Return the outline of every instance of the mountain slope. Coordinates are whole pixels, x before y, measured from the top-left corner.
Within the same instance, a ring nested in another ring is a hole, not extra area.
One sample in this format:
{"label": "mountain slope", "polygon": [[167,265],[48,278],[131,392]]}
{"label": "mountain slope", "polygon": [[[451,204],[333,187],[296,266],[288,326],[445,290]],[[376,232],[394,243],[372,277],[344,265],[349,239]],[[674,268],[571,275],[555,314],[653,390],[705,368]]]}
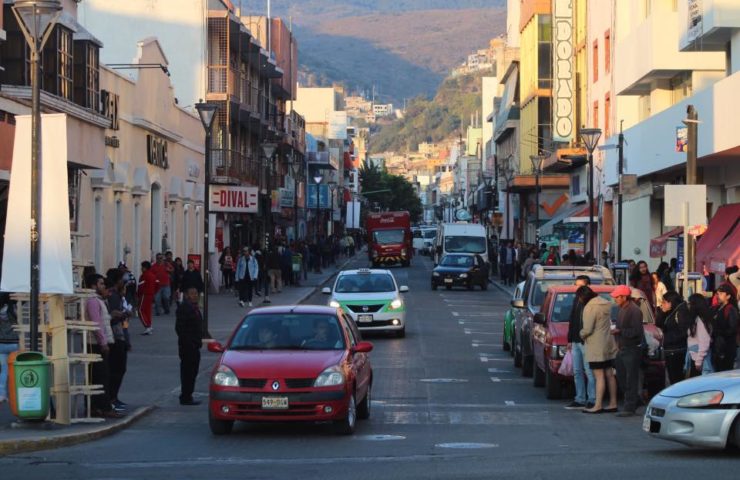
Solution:
{"label": "mountain slope", "polygon": [[[335,83],[342,83],[351,91],[371,91],[375,85],[376,101],[400,104],[403,100],[420,94],[429,95],[433,93],[449,70],[464,61],[467,55],[478,48],[485,48],[489,40],[505,32],[505,0],[272,0],[273,13],[291,21],[299,44],[299,58],[302,85],[325,86]],[[242,8],[253,13],[265,11],[265,0],[251,1],[242,0]]]}

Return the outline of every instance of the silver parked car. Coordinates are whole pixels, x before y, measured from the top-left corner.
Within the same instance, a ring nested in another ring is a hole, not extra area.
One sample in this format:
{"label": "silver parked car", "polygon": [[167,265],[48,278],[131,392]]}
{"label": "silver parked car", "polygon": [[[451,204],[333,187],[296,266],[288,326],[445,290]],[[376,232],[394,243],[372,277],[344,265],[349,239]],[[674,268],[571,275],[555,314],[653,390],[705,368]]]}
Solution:
{"label": "silver parked car", "polygon": [[647,408],[643,421],[643,430],[658,438],[674,441],[691,446],[718,448],[724,448],[732,444],[740,448],[740,370],[733,370],[694,378],[682,381],[667,388],[654,397]]}

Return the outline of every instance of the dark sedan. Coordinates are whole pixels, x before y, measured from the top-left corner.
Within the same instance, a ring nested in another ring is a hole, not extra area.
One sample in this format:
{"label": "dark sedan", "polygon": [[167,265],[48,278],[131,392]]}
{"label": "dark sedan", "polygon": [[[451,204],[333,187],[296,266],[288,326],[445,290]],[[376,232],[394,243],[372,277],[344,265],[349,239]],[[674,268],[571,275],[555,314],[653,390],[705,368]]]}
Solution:
{"label": "dark sedan", "polygon": [[449,291],[454,286],[464,286],[471,290],[477,285],[483,290],[487,290],[488,280],[488,271],[487,264],[480,255],[462,254],[448,254],[442,258],[437,267],[432,271],[431,286],[434,291],[440,286],[445,286]]}

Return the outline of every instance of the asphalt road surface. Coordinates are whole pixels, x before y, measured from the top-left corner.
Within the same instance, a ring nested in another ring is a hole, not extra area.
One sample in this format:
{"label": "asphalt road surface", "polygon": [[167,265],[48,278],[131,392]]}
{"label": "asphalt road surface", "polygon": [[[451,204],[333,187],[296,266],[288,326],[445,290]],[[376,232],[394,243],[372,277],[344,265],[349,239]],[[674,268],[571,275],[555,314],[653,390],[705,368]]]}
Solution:
{"label": "asphalt road surface", "polygon": [[[562,408],[568,401],[546,401],[543,389],[533,387],[531,379],[521,377],[507,352],[502,351],[502,318],[509,299],[494,287],[485,291],[430,291],[431,261],[427,257],[416,258],[411,269],[393,268],[399,284],[410,286],[407,301],[407,336],[403,339],[380,336],[366,337],[376,345],[371,355],[375,376],[371,419],[360,422],[355,436],[338,436],[322,425],[236,425],[233,435],[216,438],[209,433],[205,403],[198,407],[179,407],[176,398],[127,430],[107,438],[69,448],[0,458],[1,478],[28,479],[75,479],[84,478],[133,479],[171,478],[184,479],[224,478],[255,479],[399,479],[584,478],[677,479],[697,477],[738,478],[740,453],[697,450],[655,440],[641,433],[641,417],[622,419],[609,415],[587,415]],[[208,379],[203,374],[197,384],[204,401]],[[325,304],[328,298],[318,293],[306,302]],[[351,267],[366,266],[360,258]]]}

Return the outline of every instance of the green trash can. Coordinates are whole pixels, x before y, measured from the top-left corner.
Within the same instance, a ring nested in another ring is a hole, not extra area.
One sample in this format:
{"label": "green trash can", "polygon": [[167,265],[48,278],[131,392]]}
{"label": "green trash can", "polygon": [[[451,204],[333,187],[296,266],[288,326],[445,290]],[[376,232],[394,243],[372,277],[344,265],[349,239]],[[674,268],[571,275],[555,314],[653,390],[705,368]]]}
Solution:
{"label": "green trash can", "polygon": [[50,362],[41,352],[21,352],[10,356],[8,363],[9,367],[9,381],[10,405],[12,413],[17,417],[24,420],[43,420],[47,417],[49,409],[50,385]]}

